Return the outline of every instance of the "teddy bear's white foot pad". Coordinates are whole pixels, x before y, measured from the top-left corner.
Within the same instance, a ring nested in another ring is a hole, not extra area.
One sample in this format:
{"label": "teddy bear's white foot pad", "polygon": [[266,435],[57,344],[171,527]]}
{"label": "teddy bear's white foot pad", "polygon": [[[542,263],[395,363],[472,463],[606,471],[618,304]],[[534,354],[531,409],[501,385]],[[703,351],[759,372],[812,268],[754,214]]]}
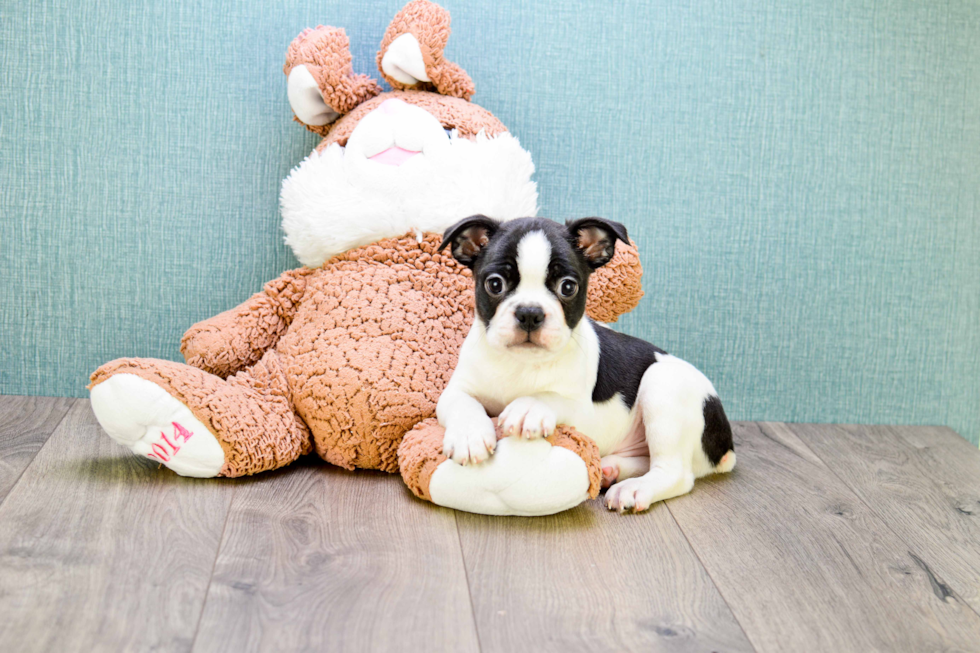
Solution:
{"label": "teddy bear's white foot pad", "polygon": [[131,449],[135,454],[161,463],[179,475],[202,478],[216,477],[224,464],[224,451],[214,435],[198,420],[187,406],[169,394],[157,384],[132,374],[116,374],[93,388],[90,393],[92,409],[103,428],[113,440]]}
{"label": "teddy bear's white foot pad", "polygon": [[438,505],[480,514],[532,516],[553,514],[574,507],[588,498],[589,474],[585,462],[573,452],[540,439],[530,441],[515,437],[509,437],[499,440],[494,454],[485,462],[474,465],[461,466],[449,459],[441,463],[431,475],[429,493],[433,502]]}

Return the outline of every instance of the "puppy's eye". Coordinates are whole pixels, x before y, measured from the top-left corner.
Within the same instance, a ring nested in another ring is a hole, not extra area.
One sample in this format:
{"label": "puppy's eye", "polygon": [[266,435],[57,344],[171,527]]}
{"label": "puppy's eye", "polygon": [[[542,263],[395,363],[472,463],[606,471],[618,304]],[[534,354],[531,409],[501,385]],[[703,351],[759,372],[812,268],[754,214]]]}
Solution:
{"label": "puppy's eye", "polygon": [[560,296],[567,299],[574,297],[578,290],[578,282],[570,277],[566,277],[559,282],[558,288]]}
{"label": "puppy's eye", "polygon": [[506,288],[506,283],[503,277],[498,274],[490,274],[485,281],[485,287],[487,292],[492,296],[498,296],[504,292]]}

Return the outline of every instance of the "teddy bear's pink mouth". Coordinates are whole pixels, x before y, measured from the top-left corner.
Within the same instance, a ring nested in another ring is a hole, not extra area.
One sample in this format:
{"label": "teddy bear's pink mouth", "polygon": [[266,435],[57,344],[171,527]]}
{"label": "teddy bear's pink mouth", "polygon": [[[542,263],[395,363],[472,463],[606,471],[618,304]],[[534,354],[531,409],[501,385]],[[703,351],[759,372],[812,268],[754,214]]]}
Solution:
{"label": "teddy bear's pink mouth", "polygon": [[369,160],[388,165],[399,166],[421,152],[409,150],[397,146],[393,146],[383,151],[368,158]]}

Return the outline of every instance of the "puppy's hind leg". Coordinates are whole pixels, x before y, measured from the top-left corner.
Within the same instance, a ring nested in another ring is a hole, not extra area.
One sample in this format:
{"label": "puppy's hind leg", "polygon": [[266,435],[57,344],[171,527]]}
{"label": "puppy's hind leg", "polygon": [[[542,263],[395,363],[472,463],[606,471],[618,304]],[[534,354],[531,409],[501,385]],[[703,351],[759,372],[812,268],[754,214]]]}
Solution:
{"label": "puppy's hind leg", "polygon": [[706,378],[691,365],[665,354],[644,373],[636,399],[650,456],[650,470],[644,475],[615,484],[606,493],[606,505],[609,509],[624,512],[631,510],[638,512],[646,510],[654,503],[688,493],[694,486],[694,449],[699,446],[704,427],[702,412],[703,397],[714,390]]}
{"label": "puppy's hind leg", "polygon": [[648,455],[642,456],[629,456],[617,454],[612,454],[601,458],[602,482],[602,487],[607,488],[616,483],[640,476],[650,471],[650,459]]}

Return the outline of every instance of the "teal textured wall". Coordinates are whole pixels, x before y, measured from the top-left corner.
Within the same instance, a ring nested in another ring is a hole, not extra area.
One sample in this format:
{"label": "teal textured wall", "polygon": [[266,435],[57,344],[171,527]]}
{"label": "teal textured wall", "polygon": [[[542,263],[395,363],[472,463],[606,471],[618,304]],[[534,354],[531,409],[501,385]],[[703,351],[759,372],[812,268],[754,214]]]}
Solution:
{"label": "teal textured wall", "polygon": [[[647,298],[622,326],[701,366],[716,383],[733,418],[747,419],[948,424],[975,443],[980,435],[980,5],[967,0],[944,3],[842,0],[667,2],[464,3],[446,1],[455,27],[448,52],[477,82],[476,100],[498,115],[533,153],[544,216],[601,215],[625,222],[643,249]],[[189,324],[235,305],[295,261],[282,243],[277,206],[278,183],[317,141],[291,120],[281,68],[286,45],[302,28],[322,23],[347,27],[358,72],[374,72],[374,54],[384,29],[402,2],[212,0],[204,3],[47,0],[0,5],[0,392],[83,395],[87,376],[101,361],[132,355],[179,359],[178,338]]]}

